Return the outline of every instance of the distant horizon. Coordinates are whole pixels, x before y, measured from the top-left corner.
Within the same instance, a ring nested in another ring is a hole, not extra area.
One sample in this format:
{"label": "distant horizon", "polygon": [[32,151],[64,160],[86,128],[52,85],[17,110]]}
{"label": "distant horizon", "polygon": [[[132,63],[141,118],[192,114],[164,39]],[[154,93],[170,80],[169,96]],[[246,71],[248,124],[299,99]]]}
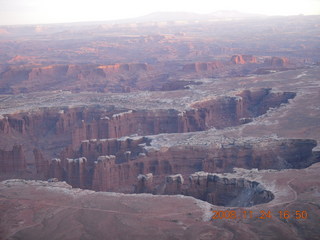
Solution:
{"label": "distant horizon", "polygon": [[[153,15],[154,14],[166,14],[170,13],[175,14],[173,13],[186,14],[193,14],[201,16],[212,15],[217,13],[228,12],[236,12],[240,14],[247,15],[248,15],[247,19],[251,17],[248,16],[252,15],[252,17],[279,17],[302,16],[319,16],[320,14],[320,13],[316,14],[301,14],[281,15],[277,14],[275,15],[271,15],[255,13],[251,13],[241,12],[230,10],[219,10],[219,11],[208,13],[183,12],[169,11],[164,12],[164,11],[155,12],[151,12],[147,14],[135,17],[114,19],[98,20],[84,20],[74,21],[48,22],[44,22],[38,23],[40,22],[28,23],[23,23],[1,24],[0,22],[0,27],[7,26],[12,26],[45,25],[66,24],[97,23],[130,23],[131,19],[133,21],[137,20],[137,23],[142,23],[147,21],[147,20],[143,21],[142,19],[146,18]],[[164,20],[155,19],[149,20],[152,22],[162,21]],[[165,20],[166,21],[175,21],[171,19],[170,19]],[[179,20],[180,20],[178,16],[175,20]],[[229,18],[226,15],[225,19]],[[223,21],[223,17],[222,16],[221,21]],[[245,17],[242,18],[245,19]]]}
{"label": "distant horizon", "polygon": [[1,9],[0,10],[0,25],[31,25],[86,22],[96,22],[119,21],[143,17],[155,13],[178,13],[209,14],[222,11],[231,12],[237,12],[247,14],[253,14],[269,16],[283,16],[306,15],[320,15],[320,1],[314,0],[297,0],[293,1],[287,0],[226,0],[219,2],[204,0],[198,0],[196,3],[192,2],[165,0],[158,2],[153,2],[145,0],[127,1],[129,0],[119,0],[115,2],[109,3],[102,0],[91,0],[89,4],[87,0],[70,0],[66,1],[62,0],[0,0]]}

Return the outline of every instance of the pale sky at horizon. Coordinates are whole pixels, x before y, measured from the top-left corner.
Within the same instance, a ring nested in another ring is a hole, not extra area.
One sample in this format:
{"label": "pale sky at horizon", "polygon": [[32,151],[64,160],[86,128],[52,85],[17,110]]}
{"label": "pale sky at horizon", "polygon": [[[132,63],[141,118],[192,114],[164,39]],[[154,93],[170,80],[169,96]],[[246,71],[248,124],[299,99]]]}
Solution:
{"label": "pale sky at horizon", "polygon": [[142,16],[153,12],[166,11],[192,12],[199,13],[209,13],[222,10],[228,10],[249,13],[256,13],[270,15],[294,15],[303,14],[307,15],[314,14],[320,14],[320,0],[225,0],[221,0],[217,1],[213,0],[199,0],[195,1],[167,0],[156,1],[146,0],[116,0],[111,2],[103,0],[56,0],[52,1],[44,0],[0,0],[0,25],[23,24],[57,23],[66,22],[99,21],[123,19]]}

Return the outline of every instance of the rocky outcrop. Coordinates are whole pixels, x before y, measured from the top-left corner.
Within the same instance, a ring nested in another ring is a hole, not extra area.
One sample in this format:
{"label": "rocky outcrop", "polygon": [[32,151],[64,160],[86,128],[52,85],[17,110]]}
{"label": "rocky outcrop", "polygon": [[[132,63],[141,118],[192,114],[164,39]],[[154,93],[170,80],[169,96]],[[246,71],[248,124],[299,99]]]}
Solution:
{"label": "rocky outcrop", "polygon": [[274,194],[271,192],[265,189],[262,185],[255,181],[251,181],[241,178],[240,179],[234,178],[219,177],[219,176],[213,174],[202,172],[198,172],[189,176],[190,185],[185,189],[184,194],[206,201],[215,205],[223,206],[242,207],[247,207],[255,205],[269,202],[274,199]]}
{"label": "rocky outcrop", "polygon": [[233,55],[231,59],[231,62],[234,64],[240,64],[253,63],[257,63],[257,61],[256,57],[255,57],[251,55]]}
{"label": "rocky outcrop", "polygon": [[[0,74],[0,93],[12,93],[14,94],[27,92],[42,91],[50,89],[57,90],[61,89],[75,91],[83,90],[105,92],[119,92],[121,87],[124,93],[128,89],[137,87],[133,82],[138,80],[143,80],[148,73],[150,78],[157,78],[157,73],[146,63],[118,63],[120,64],[100,65],[89,64],[83,65],[75,65],[71,64],[65,65],[50,65],[41,67],[11,66],[3,70]],[[90,79],[90,83],[88,83],[88,79]]]}
{"label": "rocky outcrop", "polygon": [[48,172],[48,176],[50,176],[50,178],[55,178],[61,181],[65,179],[66,172],[65,169],[62,164],[61,159],[57,158],[54,158],[50,160],[48,164],[49,166]]}
{"label": "rocky outcrop", "polygon": [[274,57],[270,58],[266,58],[264,63],[269,66],[276,67],[287,67],[289,65],[289,61],[288,58],[284,57]]}
{"label": "rocky outcrop", "polygon": [[95,161],[99,156],[110,155],[114,155],[116,163],[122,163],[127,162],[132,159],[136,159],[138,157],[143,155],[145,151],[144,147],[150,143],[150,139],[144,137],[140,137],[125,137],[118,139],[113,138],[111,139],[103,139],[99,140],[95,139],[82,141],[79,152],[73,152],[74,156],[80,155],[85,157],[90,160]]}
{"label": "rocky outcrop", "polygon": [[[127,138],[119,141],[115,139],[134,134],[143,135],[154,135],[162,133],[180,133],[202,131],[212,128],[223,128],[238,125],[249,122],[253,118],[265,113],[271,107],[276,107],[294,97],[296,93],[288,92],[273,92],[269,89],[257,89],[252,91],[246,90],[235,94],[236,96],[210,98],[192,103],[186,111],[179,111],[174,109],[142,110],[117,110],[113,107],[104,107],[46,108],[31,112],[10,114],[4,115],[0,120],[0,133],[8,139],[5,145],[14,146],[14,140],[11,136],[19,137],[27,150],[29,166],[35,168],[38,174],[48,172],[48,160],[52,158],[59,158],[63,161],[67,158],[73,158],[85,157],[90,160],[88,164],[93,168],[93,163],[99,156],[110,155],[115,155],[117,163],[126,162],[130,158],[136,158],[141,154],[145,154],[142,147],[138,148],[138,144],[148,144],[145,139],[139,139]],[[100,139],[98,151],[92,149],[91,145],[96,144],[89,139]],[[7,161],[2,156],[0,160]]]}
{"label": "rocky outcrop", "polygon": [[153,174],[151,173],[147,173],[149,174],[139,174],[137,178],[138,182],[135,186],[135,188],[134,192],[137,193],[152,193],[154,191],[153,188]]}
{"label": "rocky outcrop", "polygon": [[130,72],[139,71],[146,71],[150,69],[150,67],[148,64],[144,63],[124,63],[120,64],[106,65],[101,65],[96,68],[101,69],[103,69],[103,71],[111,72],[132,71]]}
{"label": "rocky outcrop", "polygon": [[245,117],[255,117],[265,113],[271,107],[277,107],[282,103],[286,103],[291,99],[295,97],[295,93],[289,92],[281,92],[275,93],[268,89],[259,89],[252,91],[247,90],[237,93],[235,97],[217,97],[196,102],[191,105],[192,109],[181,112],[173,109],[163,110],[141,110],[115,111],[113,107],[107,108],[89,108],[80,107],[76,108],[52,109],[41,109],[40,111],[29,113],[21,113],[6,115],[0,120],[0,131],[4,134],[11,135],[14,131],[25,136],[29,135],[38,138],[47,134],[64,136],[68,136],[65,140],[74,145],[72,146],[78,146],[82,140],[91,139],[116,138],[133,134],[148,135],[163,133],[183,132],[187,132],[203,130],[213,127],[220,128],[228,126],[232,126],[240,124],[239,119]]}
{"label": "rocky outcrop", "polygon": [[214,61],[212,62],[198,62],[187,64],[183,66],[182,71],[188,73],[193,72],[195,73],[206,72],[210,71],[211,72],[215,70],[223,67],[223,63],[218,61]]}
{"label": "rocky outcrop", "polygon": [[293,92],[272,92],[272,89],[265,88],[255,91],[244,90],[236,95],[242,97],[238,101],[242,103],[238,105],[237,114],[244,118],[252,117],[256,117],[265,113],[266,113],[269,108],[274,108],[279,106],[279,103],[288,103],[289,99],[293,99],[297,94]]}
{"label": "rocky outcrop", "polygon": [[[160,196],[148,194],[136,194],[132,195],[96,192],[88,190],[74,189],[64,182],[48,181],[30,181],[14,179],[0,182],[1,205],[0,203],[1,218],[9,220],[1,222],[0,239],[24,239],[29,236],[34,240],[51,239],[54,227],[56,237],[67,239],[78,239],[84,236],[90,239],[125,239],[129,236],[139,239],[181,239],[181,236],[188,238],[195,239],[200,236],[206,239],[216,239],[219,235],[223,239],[260,239],[266,236],[271,236],[276,239],[285,239],[288,233],[291,239],[318,239],[320,232],[319,215],[319,194],[316,187],[320,185],[320,162],[302,170],[272,171],[247,171],[252,180],[249,181],[240,177],[222,177],[207,173],[206,181],[212,186],[216,186],[213,192],[227,188],[226,191],[251,189],[248,192],[257,192],[261,185],[276,189],[274,201],[248,208],[238,207],[225,207],[209,204],[191,197],[181,196]],[[300,219],[295,219],[295,211],[304,211],[304,217]],[[279,211],[289,211],[290,217],[286,219],[279,215]],[[269,218],[261,214],[262,210],[273,216]],[[87,227],[80,227],[84,223],[94,223]],[[206,189],[205,185],[198,185],[195,189],[201,188]],[[216,180],[208,179],[210,174]],[[198,176],[194,177],[196,185]],[[256,181],[261,182],[255,187]],[[77,231],[70,231],[70,229],[77,229]],[[125,227],[114,227],[120,225]]]}
{"label": "rocky outcrop", "polygon": [[72,186],[82,188],[86,188],[88,183],[88,178],[87,163],[87,159],[83,157],[75,159],[69,159],[67,158],[65,162],[66,166],[66,181],[72,185]]}
{"label": "rocky outcrop", "polygon": [[264,88],[256,91],[251,91],[245,90],[235,94],[240,97],[228,97],[212,99],[196,102],[191,106],[197,110],[186,112],[186,116],[189,116],[186,121],[193,121],[198,122],[198,129],[206,129],[211,127],[222,128],[241,124],[243,118],[252,118],[264,114],[271,107],[278,107],[282,103],[287,103],[289,99],[295,98],[295,93],[291,92],[274,93],[269,89]]}
{"label": "rocky outcrop", "polygon": [[66,181],[71,185],[78,188],[86,188],[91,187],[92,183],[92,177],[89,176],[90,172],[88,166],[87,159],[83,157],[74,159],[68,158],[62,160],[58,158],[54,158],[49,161],[48,166],[49,164],[48,173],[49,178],[54,178],[60,181]]}
{"label": "rocky outcrop", "polygon": [[5,151],[7,150],[1,150],[0,148],[0,167],[1,173],[18,173],[26,170],[26,161],[22,146],[20,145],[14,145],[12,149],[12,150]]}
{"label": "rocky outcrop", "polygon": [[266,190],[260,183],[242,178],[238,178],[222,177],[215,174],[203,172],[196,172],[189,176],[189,182],[185,183],[182,174],[170,175],[165,177],[164,183],[159,186],[152,185],[152,175],[139,175],[136,187],[136,193],[149,193],[151,192],[157,195],[175,195],[180,194],[194,197],[218,206],[241,207],[249,207],[255,205],[269,202],[274,199],[274,194],[270,191]]}
{"label": "rocky outcrop", "polygon": [[[87,179],[86,185],[91,189],[91,182],[93,188],[100,191],[147,192],[158,192],[171,194],[175,193],[183,183],[183,179],[196,171],[202,171],[215,173],[232,172],[233,168],[258,169],[273,169],[304,168],[319,160],[312,150],[316,145],[316,141],[312,140],[288,139],[270,139],[260,140],[256,139],[251,142],[231,142],[227,144],[218,144],[206,147],[194,146],[175,146],[156,150],[149,146],[150,139],[139,137],[131,139],[129,138],[114,140],[113,139],[98,141],[100,140],[84,141],[79,154],[89,159],[86,163],[86,172],[82,172],[83,179]],[[148,176],[142,176],[152,172],[152,182]],[[67,174],[63,180],[67,180],[69,178]],[[141,181],[137,184],[137,175]],[[48,177],[58,177],[56,174]],[[168,177],[164,180],[167,175],[175,175]],[[132,185],[136,185],[135,191]]]}
{"label": "rocky outcrop", "polygon": [[314,159],[314,154],[312,150],[317,144],[315,140],[293,139],[281,139],[283,140],[271,141],[258,141],[254,144],[245,144],[240,147],[236,144],[223,145],[214,152],[210,152],[206,159],[202,161],[203,170],[207,172],[231,172],[233,167],[237,167],[251,169],[251,168],[266,169],[277,169],[279,170],[289,168],[303,168],[310,165],[315,161],[319,161]]}
{"label": "rocky outcrop", "polygon": [[93,172],[92,183],[92,189],[98,191],[103,191],[106,189],[111,189],[114,184],[114,181],[117,181],[118,178],[116,174],[113,170],[113,169],[115,165],[115,159],[116,159],[114,155],[110,155],[108,156],[101,156],[96,159],[98,160],[94,162]]}
{"label": "rocky outcrop", "polygon": [[48,166],[48,161],[46,161],[46,159],[43,155],[43,154],[39,149],[35,148],[33,151],[33,153],[35,161],[35,169],[36,173],[40,176],[47,176]]}
{"label": "rocky outcrop", "polygon": [[182,189],[183,183],[184,185],[184,180],[182,175],[180,174],[175,174],[177,175],[172,175],[166,176],[165,181],[165,183],[164,194],[168,195],[172,195],[181,194],[183,193]]}

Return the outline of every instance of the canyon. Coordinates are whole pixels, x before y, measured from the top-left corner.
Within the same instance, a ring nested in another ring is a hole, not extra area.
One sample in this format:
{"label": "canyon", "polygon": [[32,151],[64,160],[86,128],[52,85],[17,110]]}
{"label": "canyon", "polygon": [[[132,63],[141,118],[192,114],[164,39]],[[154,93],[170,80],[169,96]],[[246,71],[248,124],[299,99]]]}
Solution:
{"label": "canyon", "polygon": [[[16,114],[4,114],[0,123],[2,135],[9,139],[12,135],[26,141],[25,148],[29,148],[34,159],[23,156],[22,146],[13,144],[11,150],[3,152],[1,160],[1,169],[3,173],[7,173],[30,169],[33,169],[36,174],[41,173],[47,178],[57,178],[61,180],[73,179],[67,182],[73,182],[72,186],[92,188],[91,183],[95,181],[96,189],[106,191],[120,188],[119,184],[108,188],[101,186],[93,176],[100,172],[99,179],[105,179],[109,182],[131,182],[128,175],[132,178],[139,173],[145,173],[146,169],[153,169],[161,175],[162,171],[157,169],[159,163],[164,162],[165,173],[179,173],[180,169],[186,168],[185,164],[193,164],[187,173],[193,170],[230,171],[225,167],[229,164],[228,160],[232,155],[238,161],[247,163],[238,163],[244,167],[275,168],[279,169],[288,165],[292,167],[300,167],[299,159],[290,159],[294,164],[287,163],[286,161],[278,163],[271,162],[265,163],[252,153],[236,145],[233,150],[227,149],[207,149],[203,153],[219,152],[216,157],[210,160],[195,147],[191,149],[185,148],[180,150],[170,149],[163,154],[156,153],[156,157],[145,148],[153,141],[145,137],[121,139],[123,137],[135,134],[140,136],[153,135],[164,133],[182,133],[204,131],[211,128],[222,129],[227,127],[241,125],[265,113],[272,107],[277,107],[295,97],[295,92],[273,92],[269,89],[250,90],[240,91],[233,97],[216,97],[212,99],[197,101],[189,104],[189,110],[162,109],[156,110],[127,109],[122,112],[111,106],[97,107],[54,108],[40,109],[36,112],[23,112]],[[309,159],[311,155],[311,149],[316,146],[316,142],[310,142],[310,148],[307,142],[299,144],[292,143],[279,145],[288,145],[278,158],[285,159],[290,157],[281,156],[289,149],[288,156],[295,149],[302,155]],[[110,166],[106,169],[102,170],[95,169],[94,162],[101,156],[108,156],[115,155],[114,161],[108,160],[96,166]],[[174,170],[169,160],[165,161],[166,158],[170,159],[176,155],[183,159],[187,156],[194,156],[189,160],[183,161],[175,159],[175,164],[181,164]],[[44,158],[50,154],[58,154],[59,158]],[[41,141],[46,142],[49,137],[51,145],[38,143]],[[112,172],[112,176],[101,176],[105,172]],[[123,175],[123,179],[115,179],[117,175]],[[77,175],[76,183],[72,175]],[[150,165],[144,169],[143,164]],[[281,151],[274,147],[275,152]],[[134,159],[133,166],[129,166]],[[53,176],[47,172],[54,172]],[[50,151],[55,147],[55,152]],[[238,166],[234,162],[232,166]],[[241,160],[242,156],[247,159]],[[122,173],[128,171],[133,173]],[[58,148],[62,148],[59,153]],[[15,164],[19,164],[20,169]],[[192,159],[198,159],[198,162]]]}
{"label": "canyon", "polygon": [[[271,17],[230,21],[189,21],[184,22],[123,24],[107,23],[81,25],[14,26],[3,26],[0,30],[0,99],[0,181],[0,239],[42,239],[54,235],[56,239],[70,238],[99,239],[142,239],[251,239],[316,239],[319,234],[319,213],[320,111],[319,106],[320,98],[318,36],[318,16],[297,16],[283,18]],[[254,218],[214,219],[212,211],[242,211],[255,213]],[[306,211],[309,219],[283,218],[278,211]],[[275,217],[263,219],[256,214],[268,210]],[[68,232],[64,225],[77,230]]]}
{"label": "canyon", "polygon": [[[318,152],[312,151],[317,145],[316,140],[287,138],[275,136],[246,136],[242,134],[241,139],[234,136],[225,136],[231,128],[235,132],[242,126],[254,126],[261,117],[263,122],[268,122],[266,115],[281,108],[289,112],[297,111],[289,103],[295,100],[298,92],[287,92],[275,91],[271,88],[253,88],[246,90],[235,91],[231,89],[229,96],[221,95],[211,96],[210,82],[199,85],[195,85],[189,91],[190,97],[186,99],[176,98],[171,109],[166,101],[161,104],[157,98],[158,93],[163,100],[162,93],[170,94],[174,91],[153,93],[148,96],[150,106],[141,109],[140,104],[134,104],[135,107],[126,106],[125,102],[132,104],[133,99],[140,99],[133,95],[131,99],[123,99],[123,94],[115,95],[112,103],[103,104],[104,99],[97,98],[98,104],[81,106],[81,98],[87,100],[89,96],[97,96],[88,93],[83,96],[66,92],[52,92],[48,99],[55,98],[65,102],[72,103],[74,96],[80,103],[76,106],[48,107],[46,99],[36,110],[28,111],[27,109],[11,114],[9,108],[3,110],[0,122],[2,136],[6,138],[5,147],[1,156],[1,175],[5,177],[10,176],[43,179],[55,178],[60,181],[65,181],[75,187],[104,191],[132,193],[138,188],[140,193],[169,194],[165,187],[166,178],[171,175],[179,174],[186,179],[197,170],[212,173],[232,172],[235,167],[250,169],[276,169],[305,168],[320,160]],[[136,180],[138,175],[152,174],[152,183],[149,183],[145,192]],[[196,190],[189,190],[188,182],[168,191],[188,195]],[[208,135],[204,141],[197,140],[195,145],[191,143],[176,144],[176,138],[190,142],[190,136],[196,138],[203,133]],[[14,95],[5,100],[17,107],[20,96]],[[164,135],[170,144],[166,146],[157,143]],[[36,98],[31,101],[36,102],[46,95],[41,94]],[[17,137],[23,145],[15,145]],[[209,198],[193,194],[202,200]],[[31,103],[24,103],[22,107],[29,107]],[[156,103],[158,109],[154,108],[152,102]],[[273,199],[270,191],[269,201]],[[197,88],[202,94],[195,93]],[[187,90],[180,90],[183,95]],[[187,137],[182,137],[186,134],[191,134]],[[246,205],[251,201],[244,201]]]}

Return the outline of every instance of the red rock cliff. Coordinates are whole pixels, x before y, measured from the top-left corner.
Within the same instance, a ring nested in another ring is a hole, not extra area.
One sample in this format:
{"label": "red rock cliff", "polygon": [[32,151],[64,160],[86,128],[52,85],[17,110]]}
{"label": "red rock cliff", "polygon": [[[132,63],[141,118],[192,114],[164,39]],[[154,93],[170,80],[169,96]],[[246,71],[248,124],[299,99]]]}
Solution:
{"label": "red rock cliff", "polygon": [[14,145],[12,149],[12,150],[7,151],[3,150],[0,149],[0,168],[2,173],[8,173],[21,172],[26,170],[26,163],[24,153],[21,145]]}
{"label": "red rock cliff", "polygon": [[268,58],[265,60],[265,64],[266,64],[273,67],[287,67],[289,65],[289,61],[288,58],[284,57],[271,57],[273,58]]}
{"label": "red rock cliff", "polygon": [[255,57],[251,55],[234,55],[233,57],[232,55],[231,61],[232,63],[237,64],[256,63],[257,63],[257,61],[256,57]]}
{"label": "red rock cliff", "polygon": [[[105,191],[117,191],[134,192],[133,187],[139,174],[144,174],[153,173],[153,178],[152,183],[154,187],[159,186],[164,183],[165,176],[180,173],[185,178],[190,174],[196,171],[217,172],[230,172],[236,167],[251,169],[251,168],[266,169],[301,168],[311,165],[314,160],[312,150],[316,145],[316,141],[306,140],[267,140],[250,144],[235,143],[226,145],[205,147],[185,147],[179,146],[153,151],[147,150],[146,145],[142,144],[135,145],[126,143],[122,146],[123,141],[119,140],[116,145],[120,144],[122,147],[116,157],[110,157],[108,150],[115,150],[107,147],[111,145],[107,141],[92,141],[88,146],[86,154],[88,157],[87,167],[93,169],[93,177],[92,181],[95,189]],[[93,158],[100,154],[107,157]],[[166,190],[169,192],[173,189],[171,187]],[[137,143],[143,139],[138,137]]]}
{"label": "red rock cliff", "polygon": [[223,67],[223,63],[218,61],[214,61],[212,62],[197,62],[184,65],[182,70],[184,71],[182,72],[193,72],[197,73],[210,71],[211,72],[216,69],[222,68]]}

